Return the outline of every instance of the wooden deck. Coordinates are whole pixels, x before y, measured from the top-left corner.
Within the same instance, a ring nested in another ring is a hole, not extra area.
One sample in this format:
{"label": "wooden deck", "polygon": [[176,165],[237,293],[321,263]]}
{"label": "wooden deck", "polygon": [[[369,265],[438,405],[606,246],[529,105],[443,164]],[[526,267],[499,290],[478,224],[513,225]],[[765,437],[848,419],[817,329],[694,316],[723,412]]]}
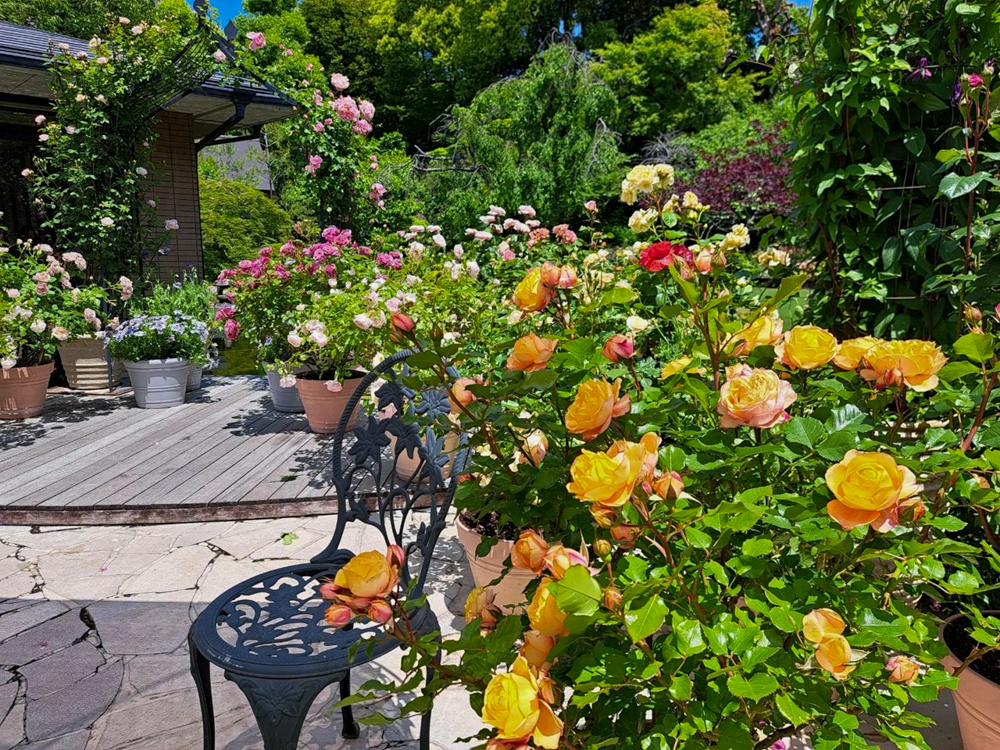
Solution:
{"label": "wooden deck", "polygon": [[152,523],[195,520],[239,519],[327,513],[335,511],[330,475],[332,437],[310,433],[304,416],[274,412],[263,377],[205,378],[205,388],[189,394],[185,406],[160,410],[137,409],[131,395],[109,396],[49,393],[41,418],[0,423],[0,524]]}

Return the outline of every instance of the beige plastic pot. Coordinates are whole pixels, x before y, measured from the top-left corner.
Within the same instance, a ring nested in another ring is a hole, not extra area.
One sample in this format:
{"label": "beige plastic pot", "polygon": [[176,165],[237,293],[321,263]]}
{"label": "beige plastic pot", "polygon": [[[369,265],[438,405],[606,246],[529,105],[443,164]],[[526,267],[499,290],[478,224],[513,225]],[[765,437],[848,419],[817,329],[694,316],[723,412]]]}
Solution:
{"label": "beige plastic pot", "polygon": [[[1000,718],[997,713],[1000,706],[1000,685],[968,668],[959,675],[959,687],[953,692],[964,750],[995,750],[1000,744]],[[949,652],[943,661],[945,668],[952,674],[963,662],[955,656],[949,647]],[[939,635],[944,643],[944,629],[949,623],[963,615],[954,615],[942,624]],[[1000,613],[990,612],[994,617]]]}
{"label": "beige plastic pot", "polygon": [[[417,473],[420,467],[421,460],[417,451],[411,448],[400,453],[396,460],[395,469],[397,477],[404,482],[410,481]],[[450,432],[445,435],[443,449],[450,457],[448,463],[442,468],[442,479],[446,480],[450,477],[451,469],[451,459],[459,446],[459,433]],[[390,438],[390,452],[395,457],[396,443],[396,438],[393,434]]]}
{"label": "beige plastic pot", "polygon": [[[484,587],[500,576],[513,547],[513,542],[501,540],[491,548],[490,552],[484,557],[477,557],[476,549],[482,540],[482,535],[464,525],[460,513],[456,517],[456,528],[459,541],[464,549],[477,587]],[[526,603],[525,589],[537,577],[529,571],[513,568],[500,581],[490,587],[495,595],[494,603],[499,606],[506,612],[517,613],[522,612]]]}
{"label": "beige plastic pot", "polygon": [[[109,388],[108,369],[108,362],[103,340],[92,338],[78,338],[59,344],[58,349],[61,362],[70,388],[78,390],[104,390]],[[121,365],[116,362],[112,373],[112,387],[117,387],[121,377]]]}
{"label": "beige plastic pot", "polygon": [[0,369],[0,419],[14,420],[35,417],[42,413],[50,375],[54,368],[53,362],[41,365],[29,367],[16,367],[9,369]]}
{"label": "beige plastic pot", "polygon": [[[336,432],[342,415],[347,406],[349,400],[362,381],[361,377],[351,378],[343,382],[342,390],[334,392],[328,389],[325,381],[298,377],[296,381],[296,389],[303,405],[310,428],[313,432],[321,434],[331,434]],[[358,408],[356,408],[347,425],[348,429],[352,429],[357,420]]]}

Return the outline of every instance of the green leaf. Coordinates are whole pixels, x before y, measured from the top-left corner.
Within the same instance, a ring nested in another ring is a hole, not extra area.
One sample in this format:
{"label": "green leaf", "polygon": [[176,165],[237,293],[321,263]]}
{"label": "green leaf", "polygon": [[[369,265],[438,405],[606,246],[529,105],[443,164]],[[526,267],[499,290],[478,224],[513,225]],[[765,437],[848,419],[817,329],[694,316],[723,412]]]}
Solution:
{"label": "green leaf", "polygon": [[790,441],[812,448],[828,433],[820,421],[811,417],[795,417],[787,423],[785,430],[785,436]]}
{"label": "green leaf", "polygon": [[810,714],[798,706],[791,698],[784,694],[779,694],[775,700],[778,708],[785,718],[795,726],[800,726],[806,723],[810,720]]}
{"label": "green leaf", "polygon": [[744,541],[742,545],[742,550],[743,554],[753,557],[761,557],[771,553],[774,546],[772,540],[764,538],[751,538]]}
{"label": "green leaf", "polygon": [[752,675],[749,679],[740,674],[735,675],[728,680],[728,688],[733,695],[758,701],[774,693],[778,688],[778,681],[769,674],[760,673]]}
{"label": "green leaf", "polygon": [[963,336],[956,341],[953,346],[955,353],[961,355],[974,362],[984,363],[994,356],[995,338],[993,334],[974,332]]}
{"label": "green leaf", "polygon": [[754,746],[753,736],[749,727],[731,718],[721,722],[718,728],[718,748],[724,748],[727,750],[753,750]]}
{"label": "green leaf", "polygon": [[948,363],[938,371],[939,379],[943,381],[948,382],[962,378],[972,374],[981,374],[981,368],[976,366],[970,362],[964,361],[953,361]]}
{"label": "green leaf", "polygon": [[693,527],[689,527],[684,532],[685,537],[691,546],[698,549],[707,549],[711,547],[713,539],[710,535]]}
{"label": "green leaf", "polygon": [[899,637],[908,629],[905,619],[899,618],[881,610],[865,609],[858,620],[858,632],[872,635],[876,640]]}
{"label": "green leaf", "polygon": [[667,607],[658,596],[651,596],[640,609],[627,611],[625,616],[627,629],[634,643],[636,643],[657,631],[663,624],[668,611]]}
{"label": "green leaf", "polygon": [[692,694],[692,688],[693,684],[691,679],[687,675],[679,674],[672,677],[669,692],[671,696],[677,700],[686,701],[690,699]]}
{"label": "green leaf", "polygon": [[981,11],[981,5],[969,3],[959,3],[954,9],[956,14],[961,15],[978,15]]}
{"label": "green leaf", "polygon": [[775,294],[764,303],[762,310],[762,314],[766,314],[775,309],[780,303],[793,294],[799,291],[805,283],[810,277],[806,274],[801,274],[787,277],[781,280],[779,287]]}
{"label": "green leaf", "polygon": [[673,630],[676,638],[679,651],[687,657],[705,650],[706,644],[701,630],[701,626],[699,622],[695,620],[682,620],[673,622]]}
{"label": "green leaf", "polygon": [[926,137],[923,130],[918,128],[910,128],[904,135],[904,145],[908,151],[914,155],[919,155],[926,145]]}
{"label": "green leaf", "polygon": [[840,461],[846,452],[857,447],[858,438],[856,432],[845,430],[834,433],[830,435],[817,446],[816,451],[819,455],[828,460],[833,461]]}
{"label": "green leaf", "polygon": [[801,622],[801,617],[787,607],[782,606],[772,608],[768,616],[774,626],[783,632],[790,633],[795,632],[799,629]]}
{"label": "green leaf", "polygon": [[857,730],[860,724],[858,718],[841,710],[835,712],[832,720],[834,724],[847,731]]}
{"label": "green leaf", "polygon": [[596,612],[602,597],[601,587],[584,565],[574,565],[567,570],[562,580],[554,581],[549,584],[549,589],[555,597],[560,610],[568,614],[572,614],[584,617],[588,617]]}
{"label": "green leaf", "polygon": [[980,172],[974,175],[963,176],[956,173],[951,173],[942,178],[938,188],[939,192],[948,198],[953,199],[963,196],[976,189],[989,176],[989,172]]}

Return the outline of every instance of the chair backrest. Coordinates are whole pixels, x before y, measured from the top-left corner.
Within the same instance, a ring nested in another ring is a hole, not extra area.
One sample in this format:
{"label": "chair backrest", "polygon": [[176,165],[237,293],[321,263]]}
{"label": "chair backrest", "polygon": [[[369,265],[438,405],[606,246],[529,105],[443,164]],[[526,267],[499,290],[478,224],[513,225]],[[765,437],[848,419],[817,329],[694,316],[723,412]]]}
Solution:
{"label": "chair backrest", "polygon": [[[312,561],[326,563],[341,546],[348,522],[359,521],[379,529],[385,545],[395,544],[406,550],[407,564],[402,573],[405,584],[416,578],[411,596],[420,596],[427,575],[431,554],[445,525],[457,483],[467,459],[466,436],[446,431],[439,425],[452,406],[446,388],[415,391],[401,381],[409,372],[406,362],[414,353],[408,349],[391,355],[365,374],[357,390],[351,396],[334,436],[332,463],[334,488],[337,496],[337,523],[330,545]],[[413,552],[419,552],[420,570],[410,570],[409,560]],[[414,509],[428,514],[418,523]],[[453,368],[448,371],[453,379],[459,375]]]}

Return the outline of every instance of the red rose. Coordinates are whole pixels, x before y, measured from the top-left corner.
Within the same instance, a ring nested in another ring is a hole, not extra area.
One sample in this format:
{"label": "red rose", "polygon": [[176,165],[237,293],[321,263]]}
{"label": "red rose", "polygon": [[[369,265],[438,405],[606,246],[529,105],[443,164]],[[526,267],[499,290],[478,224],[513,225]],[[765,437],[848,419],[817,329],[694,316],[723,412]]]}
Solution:
{"label": "red rose", "polygon": [[685,246],[668,242],[657,242],[646,247],[641,253],[639,259],[639,265],[648,270],[654,272],[662,271],[679,259],[689,266],[693,266],[693,253]]}

